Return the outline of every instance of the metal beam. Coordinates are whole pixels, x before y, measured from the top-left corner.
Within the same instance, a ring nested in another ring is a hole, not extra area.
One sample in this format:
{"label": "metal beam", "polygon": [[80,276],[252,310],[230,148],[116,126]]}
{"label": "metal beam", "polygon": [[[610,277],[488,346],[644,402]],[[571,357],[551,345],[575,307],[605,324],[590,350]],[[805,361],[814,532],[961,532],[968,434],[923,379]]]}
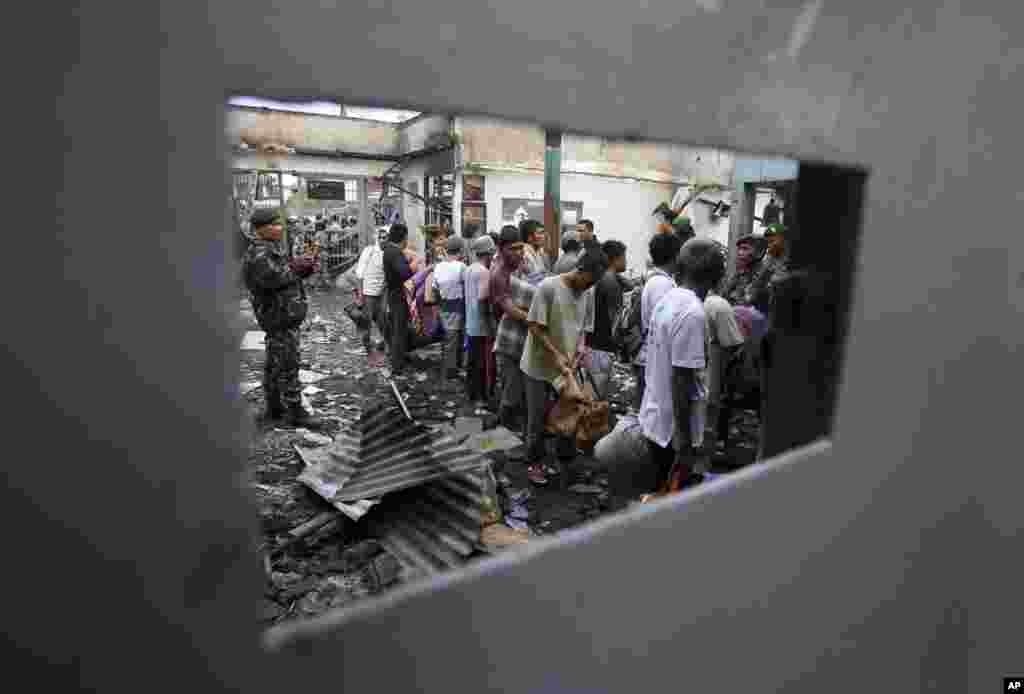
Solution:
{"label": "metal beam", "polygon": [[359,202],[359,221],[360,237],[364,246],[370,243],[372,235],[370,230],[368,202],[368,192],[367,177],[361,177],[358,188]]}
{"label": "metal beam", "polygon": [[544,221],[547,243],[547,252],[552,262],[558,258],[560,246],[561,217],[560,198],[561,153],[562,133],[558,131],[548,131],[546,134],[545,151],[544,200]]}

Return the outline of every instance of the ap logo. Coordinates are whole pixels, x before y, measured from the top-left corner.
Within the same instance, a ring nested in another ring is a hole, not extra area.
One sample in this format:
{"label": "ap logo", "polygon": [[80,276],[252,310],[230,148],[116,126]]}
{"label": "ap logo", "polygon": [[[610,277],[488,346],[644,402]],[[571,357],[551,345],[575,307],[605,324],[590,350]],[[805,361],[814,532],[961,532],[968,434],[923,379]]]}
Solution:
{"label": "ap logo", "polygon": [[1004,692],[1015,692],[1020,694],[1024,694],[1024,678],[1004,678]]}

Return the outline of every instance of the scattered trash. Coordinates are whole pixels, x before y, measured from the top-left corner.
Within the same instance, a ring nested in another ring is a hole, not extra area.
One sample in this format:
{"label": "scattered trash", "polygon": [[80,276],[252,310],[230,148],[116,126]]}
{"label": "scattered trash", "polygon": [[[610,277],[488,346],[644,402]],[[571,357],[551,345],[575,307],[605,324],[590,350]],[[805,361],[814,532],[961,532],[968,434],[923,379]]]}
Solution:
{"label": "scattered trash", "polygon": [[241,350],[265,350],[265,333],[262,331],[247,331],[243,339],[241,346]]}
{"label": "scattered trash", "polygon": [[249,382],[240,384],[240,392],[243,396],[248,394],[262,387],[262,383],[258,382]]}
{"label": "scattered trash", "polygon": [[333,439],[328,436],[312,432],[304,433],[303,441],[311,446],[323,446],[332,443]]}
{"label": "scattered trash", "polygon": [[518,519],[507,515],[504,522],[507,526],[515,530],[529,532],[529,526],[525,519]]}
{"label": "scattered trash", "polygon": [[456,407],[456,403],[453,401],[449,401],[445,403],[446,408],[447,407]]}
{"label": "scattered trash", "polygon": [[514,505],[505,515],[506,519],[514,519],[520,521],[527,521],[530,516],[528,509],[523,505]]}
{"label": "scattered trash", "polygon": [[524,445],[522,440],[505,427],[497,427],[471,436],[466,442],[467,446],[484,453],[499,451],[507,451]]}
{"label": "scattered trash", "polygon": [[518,490],[509,490],[507,496],[512,504],[523,504],[532,497],[532,491],[528,488],[523,488]]}
{"label": "scattered trash", "polygon": [[[530,539],[528,527],[516,529],[502,524],[494,524],[484,528],[481,534],[481,542],[486,546],[494,548],[500,548],[528,543]],[[517,522],[513,520],[507,522]]]}
{"label": "scattered trash", "polygon": [[323,392],[323,389],[312,385],[310,385],[303,389],[302,393],[306,395],[314,395]]}
{"label": "scattered trash", "polygon": [[425,373],[416,373],[415,379],[419,382],[424,382],[428,379],[428,375]]}
{"label": "scattered trash", "polygon": [[474,415],[479,416],[487,416],[491,414],[488,410],[484,409],[478,409],[474,411]]}
{"label": "scattered trash", "polygon": [[457,417],[454,423],[454,430],[458,436],[480,434],[483,430],[483,422],[479,418],[471,417]]}
{"label": "scattered trash", "polygon": [[577,484],[569,487],[568,491],[579,494],[601,494],[604,490],[601,486],[592,484]]}
{"label": "scattered trash", "polygon": [[380,499],[368,499],[358,501],[351,503],[335,502],[334,507],[356,522],[361,518],[380,502]]}
{"label": "scattered trash", "polygon": [[328,377],[328,375],[313,371],[300,369],[299,374],[299,379],[302,384],[310,384],[318,382]]}

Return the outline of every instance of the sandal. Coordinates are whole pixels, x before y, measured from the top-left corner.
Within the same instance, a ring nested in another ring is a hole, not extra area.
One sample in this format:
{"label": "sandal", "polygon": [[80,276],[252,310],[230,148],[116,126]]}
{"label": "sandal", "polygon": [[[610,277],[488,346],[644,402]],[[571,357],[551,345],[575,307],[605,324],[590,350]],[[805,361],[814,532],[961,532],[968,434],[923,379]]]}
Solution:
{"label": "sandal", "polygon": [[548,484],[548,480],[545,474],[544,467],[541,465],[530,465],[527,469],[527,476],[529,481],[533,484],[540,486],[544,486]]}

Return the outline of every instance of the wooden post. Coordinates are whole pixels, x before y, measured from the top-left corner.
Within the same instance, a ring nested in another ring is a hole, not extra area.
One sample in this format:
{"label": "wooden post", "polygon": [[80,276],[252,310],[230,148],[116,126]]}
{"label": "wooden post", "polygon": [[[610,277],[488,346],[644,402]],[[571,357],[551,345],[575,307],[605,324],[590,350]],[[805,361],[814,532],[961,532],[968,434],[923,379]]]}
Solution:
{"label": "wooden post", "polygon": [[560,245],[561,219],[560,191],[561,147],[562,134],[558,131],[547,131],[545,144],[544,207],[544,223],[547,241],[547,252],[552,265],[559,255]]}

